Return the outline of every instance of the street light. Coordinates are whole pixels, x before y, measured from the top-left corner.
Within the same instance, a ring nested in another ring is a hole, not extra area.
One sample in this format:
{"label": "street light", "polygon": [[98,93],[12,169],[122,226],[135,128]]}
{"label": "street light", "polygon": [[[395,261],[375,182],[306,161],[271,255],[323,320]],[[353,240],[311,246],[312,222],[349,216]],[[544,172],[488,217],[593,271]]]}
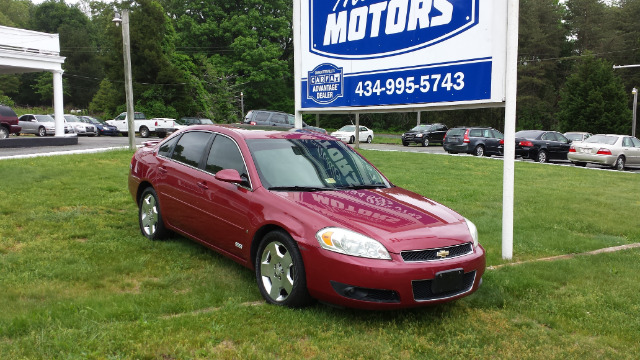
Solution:
{"label": "street light", "polygon": [[132,86],[131,65],[130,46],[129,25],[129,11],[126,9],[122,9],[122,19],[117,11],[112,21],[113,21],[117,27],[122,23],[123,53],[125,80],[126,107],[127,109],[127,121],[129,145],[129,150],[135,150],[134,110],[133,101],[133,91]]}
{"label": "street light", "polygon": [[632,127],[632,136],[636,137],[636,117],[637,105],[638,89],[634,87],[632,90],[632,93],[634,97],[633,104]]}

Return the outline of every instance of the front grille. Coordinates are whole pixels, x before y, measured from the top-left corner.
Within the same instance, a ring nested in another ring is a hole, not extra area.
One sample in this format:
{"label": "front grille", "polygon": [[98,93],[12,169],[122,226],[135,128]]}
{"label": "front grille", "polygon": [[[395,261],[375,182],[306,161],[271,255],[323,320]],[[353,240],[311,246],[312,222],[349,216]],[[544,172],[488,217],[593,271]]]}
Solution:
{"label": "front grille", "polygon": [[463,294],[470,291],[473,286],[475,279],[476,271],[471,271],[471,272],[463,274],[462,286],[457,289],[445,292],[438,293],[434,293],[432,289],[432,282],[435,280],[422,280],[412,281],[412,286],[414,298],[415,301],[430,301],[448,298]]}
{"label": "front grille", "polygon": [[434,261],[448,259],[466,255],[472,253],[473,249],[472,243],[467,243],[448,247],[410,251],[402,251],[401,256],[405,262],[415,262]]}

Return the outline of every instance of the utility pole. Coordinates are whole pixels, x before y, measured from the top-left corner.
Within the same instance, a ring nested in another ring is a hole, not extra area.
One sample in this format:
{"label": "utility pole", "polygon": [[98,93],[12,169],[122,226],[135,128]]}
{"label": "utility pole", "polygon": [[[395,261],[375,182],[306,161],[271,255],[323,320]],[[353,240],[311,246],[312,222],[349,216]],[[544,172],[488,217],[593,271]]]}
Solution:
{"label": "utility pole", "polygon": [[633,97],[633,106],[632,125],[632,136],[636,137],[636,120],[637,104],[638,90],[635,86],[632,91]]}
{"label": "utility pole", "polygon": [[122,19],[117,12],[113,20],[112,20],[118,27],[121,22],[122,24],[123,52],[125,83],[126,106],[127,110],[127,124],[128,128],[129,150],[136,150],[135,141],[134,114],[132,81],[131,66],[130,44],[129,27],[129,9],[122,9]]}

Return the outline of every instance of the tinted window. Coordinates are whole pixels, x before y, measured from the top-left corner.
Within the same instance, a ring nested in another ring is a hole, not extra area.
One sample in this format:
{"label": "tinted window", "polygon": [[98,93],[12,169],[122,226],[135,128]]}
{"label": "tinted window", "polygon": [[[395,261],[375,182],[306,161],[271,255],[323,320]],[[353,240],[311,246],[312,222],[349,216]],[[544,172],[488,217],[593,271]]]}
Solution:
{"label": "tinted window", "polygon": [[539,131],[528,131],[524,130],[526,131],[520,131],[515,133],[515,137],[519,137],[529,139],[535,139],[539,136],[541,132]]}
{"label": "tinted window", "polygon": [[542,137],[543,140],[554,141],[556,141],[556,137],[555,137],[554,133],[545,133]]}
{"label": "tinted window", "polygon": [[295,125],[295,117],[292,115],[288,115],[287,118],[288,124],[291,125]]}
{"label": "tinted window", "polygon": [[134,119],[145,119],[145,118],[144,114],[138,113],[134,113]]}
{"label": "tinted window", "polygon": [[634,145],[634,147],[640,147],[640,140],[638,140],[638,139],[634,137],[635,138],[631,138]]}
{"label": "tinted window", "polygon": [[471,129],[469,135],[469,136],[474,137],[481,137],[483,136],[482,131],[481,129]]}
{"label": "tinted window", "polygon": [[465,133],[466,129],[462,128],[456,128],[448,131],[447,136],[461,136]]}
{"label": "tinted window", "polygon": [[263,112],[256,112],[253,121],[257,121],[255,122],[261,121],[263,122],[268,120],[269,116],[269,113]]}
{"label": "tinted window", "polygon": [[493,131],[492,129],[493,137],[499,139],[503,139],[504,137],[502,133],[494,129]]}
{"label": "tinted window", "polygon": [[171,157],[175,160],[196,167],[198,167],[206,146],[212,136],[211,133],[194,131],[195,132],[188,132],[182,135],[175,146],[173,153]]}
{"label": "tinted window", "polygon": [[247,171],[241,154],[235,142],[225,136],[217,135],[211,147],[206,164],[206,170],[214,174],[223,169],[236,169],[242,178],[248,179]]}
{"label": "tinted window", "polygon": [[556,136],[557,141],[565,143],[567,143],[570,141],[563,135],[559,133],[555,133],[555,138]]}
{"label": "tinted window", "polygon": [[273,114],[270,120],[273,122],[280,124],[284,124],[287,123],[286,116],[285,114]]}
{"label": "tinted window", "polygon": [[632,138],[626,137],[623,139],[623,143],[622,143],[624,147],[633,147],[631,139]]}
{"label": "tinted window", "polygon": [[10,108],[6,106],[0,106],[0,115],[10,117],[17,117],[16,113]]}
{"label": "tinted window", "polygon": [[170,157],[172,151],[175,144],[180,137],[176,136],[165,142],[160,146],[158,153],[158,155],[168,157]]}

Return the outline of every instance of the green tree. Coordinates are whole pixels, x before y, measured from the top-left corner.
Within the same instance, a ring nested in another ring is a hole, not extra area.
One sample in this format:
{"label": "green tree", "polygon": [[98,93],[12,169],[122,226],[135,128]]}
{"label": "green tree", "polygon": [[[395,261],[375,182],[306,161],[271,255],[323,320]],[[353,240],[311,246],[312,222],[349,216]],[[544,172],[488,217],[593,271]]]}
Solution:
{"label": "green tree", "polygon": [[62,1],[49,0],[35,7],[30,20],[30,29],[50,33],[58,33],[60,41],[60,55],[66,57],[63,66],[64,72],[63,76],[67,81],[70,96],[64,102],[79,107],[87,107],[93,96],[97,90],[102,73],[102,67],[96,57],[95,31],[89,18],[76,7],[67,5]]}
{"label": "green tree", "polygon": [[612,69],[612,64],[605,60],[597,59],[591,55],[587,55],[576,66],[574,71],[568,78],[560,93],[559,110],[557,115],[562,131],[585,131],[595,133],[608,133],[629,134],[631,130],[631,111],[628,106],[628,99],[629,95],[624,89],[621,79]]}
{"label": "green tree", "polygon": [[553,129],[558,126],[554,114],[557,108],[557,94],[561,84],[558,75],[563,73],[562,64],[556,60],[562,56],[568,54],[567,38],[568,32],[562,22],[564,9],[557,0],[520,0],[519,48],[517,119],[517,126],[521,129]]}
{"label": "green tree", "polygon": [[89,110],[92,114],[101,115],[106,118],[112,118],[116,116],[115,110],[119,104],[118,99],[118,92],[110,81],[105,78],[100,84],[99,89],[93,98],[89,105]]}
{"label": "green tree", "polygon": [[0,0],[0,25],[21,28],[25,27],[28,23],[30,11],[33,7],[33,4],[28,0]]}

